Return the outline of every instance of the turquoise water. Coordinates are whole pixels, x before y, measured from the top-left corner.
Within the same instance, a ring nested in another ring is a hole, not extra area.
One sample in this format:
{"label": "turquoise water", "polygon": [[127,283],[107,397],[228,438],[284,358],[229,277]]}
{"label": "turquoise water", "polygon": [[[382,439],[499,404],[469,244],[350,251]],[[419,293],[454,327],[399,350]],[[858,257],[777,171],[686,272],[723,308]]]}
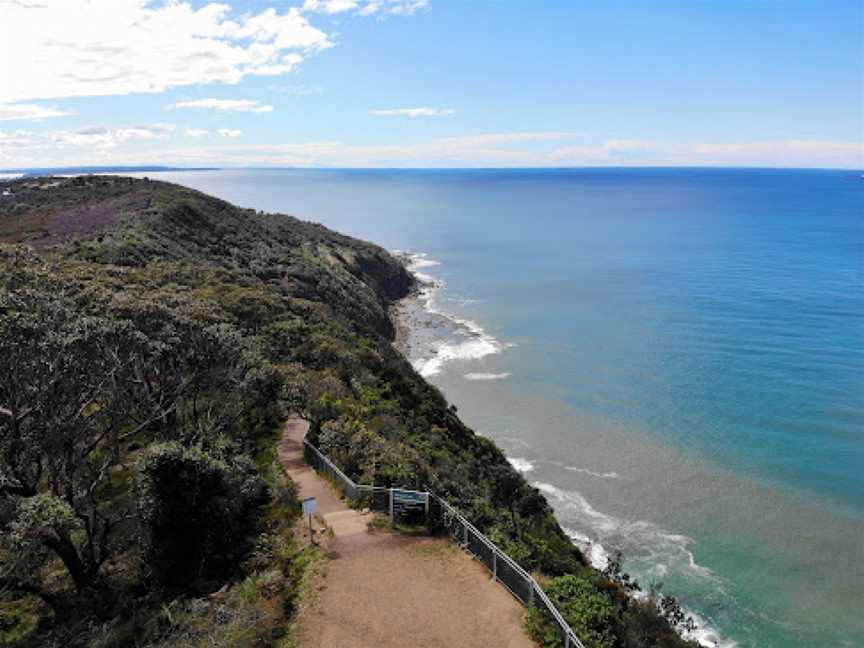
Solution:
{"label": "turquoise water", "polygon": [[441,386],[469,424],[498,442],[528,478],[547,494],[563,524],[599,565],[608,551],[621,548],[641,582],[660,581],[699,617],[703,642],[762,647],[864,646],[864,615],[859,611],[864,573],[864,180],[859,172],[775,170],[588,170],[364,171],[253,170],[149,174],[210,192],[244,206],[290,213],[396,249],[427,253],[419,270],[443,283],[428,293],[431,307],[466,324],[463,338],[434,340],[444,353],[413,358],[433,382]]}

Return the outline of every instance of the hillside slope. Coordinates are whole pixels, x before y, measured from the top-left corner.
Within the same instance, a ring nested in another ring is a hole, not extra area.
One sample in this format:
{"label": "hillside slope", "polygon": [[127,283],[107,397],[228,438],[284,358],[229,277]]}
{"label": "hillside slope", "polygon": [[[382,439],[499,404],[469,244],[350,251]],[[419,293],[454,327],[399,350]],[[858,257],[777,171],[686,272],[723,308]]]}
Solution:
{"label": "hillside slope", "polygon": [[[554,588],[573,625],[590,646],[684,646],[671,627],[675,614],[658,615],[654,603],[629,599],[627,578],[613,570],[603,576],[590,568],[560,528],[543,496],[520,477],[493,443],[468,430],[442,396],[393,349],[388,307],[411,289],[413,279],[384,249],[287,216],[255,213],[176,185],[117,177],[15,180],[0,201],[0,374],[10,377],[0,385],[0,633],[22,645],[190,645],[196,629],[213,634],[201,597],[220,589],[224,645],[282,645],[311,557],[293,543],[290,528],[296,509],[291,486],[273,463],[279,424],[290,410],[311,421],[310,435],[350,476],[360,482],[415,487],[427,484],[455,503],[524,567],[552,577],[570,574]],[[542,619],[536,619],[535,635],[545,632]]]}

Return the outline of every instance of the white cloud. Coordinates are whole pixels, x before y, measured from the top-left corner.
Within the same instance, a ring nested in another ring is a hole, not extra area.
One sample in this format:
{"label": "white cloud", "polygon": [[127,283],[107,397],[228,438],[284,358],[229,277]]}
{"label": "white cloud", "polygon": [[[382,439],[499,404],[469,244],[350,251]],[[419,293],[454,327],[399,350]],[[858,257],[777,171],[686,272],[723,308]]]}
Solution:
{"label": "white cloud", "polygon": [[175,131],[176,125],[167,123],[155,123],[153,124],[141,125],[125,128],[115,129],[112,131],[120,142],[132,139],[165,139]]}
{"label": "white cloud", "polygon": [[429,0],[305,0],[302,10],[308,12],[314,12],[332,15],[349,12],[361,16],[384,15],[388,14],[399,15],[412,15],[418,11],[429,6]]}
{"label": "white cloud", "polygon": [[455,111],[451,109],[442,109],[426,107],[419,107],[415,108],[388,109],[378,110],[371,110],[369,113],[375,115],[390,116],[427,117],[444,116],[453,114]]}
{"label": "white cloud", "polygon": [[334,14],[357,10],[359,7],[357,0],[305,0],[303,7],[303,11],[317,12],[329,14]]}
{"label": "white cloud", "polygon": [[53,159],[58,159],[60,164],[78,164],[71,160],[84,158],[95,153],[99,158],[107,151],[132,141],[166,139],[175,131],[175,124],[155,123],[118,128],[110,128],[102,126],[91,126],[73,130],[41,131],[20,130],[9,133],[0,131],[0,160],[8,160],[17,166],[20,158],[22,166],[38,160],[53,165]]}
{"label": "white cloud", "polygon": [[[405,144],[358,144],[336,141],[318,141],[257,145],[229,141],[242,135],[241,131],[221,128],[213,145],[180,147],[148,146],[147,142],[168,137],[175,128],[170,124],[153,124],[116,129],[100,127],[44,133],[22,130],[0,134],[0,167],[14,167],[101,164],[150,164],[214,166],[470,167],[629,166],[737,166],[863,168],[864,150],[861,143],[823,140],[782,140],[739,142],[701,142],[691,143],[621,138],[594,140],[575,132],[503,132],[440,138]],[[185,134],[198,131],[190,128]]]}
{"label": "white cloud", "polygon": [[10,103],[36,99],[83,96],[118,95],[141,92],[160,92],[172,87],[220,82],[234,85],[248,75],[279,75],[295,70],[308,55],[332,46],[327,34],[310,24],[296,7],[281,13],[272,8],[258,13],[237,13],[227,4],[210,3],[202,6],[181,0],[43,0],[30,3],[0,0],[0,102]]}
{"label": "white cloud", "polygon": [[428,0],[369,0],[358,13],[364,16],[379,14],[412,15],[418,11],[429,6]]}
{"label": "white cloud", "polygon": [[526,132],[493,133],[445,138],[440,141],[455,147],[498,145],[522,142],[556,142],[584,137],[584,133],[567,131],[530,131]]}
{"label": "white cloud", "polygon": [[209,135],[209,131],[205,129],[194,129],[190,128],[185,131],[186,136],[194,138],[200,138],[205,137]]}
{"label": "white cloud", "polygon": [[822,157],[832,157],[839,158],[857,155],[861,156],[864,151],[864,145],[857,143],[817,140],[792,140],[727,143],[699,144],[692,146],[693,151],[698,154],[720,159],[767,158],[797,157],[813,154]]}
{"label": "white cloud", "polygon": [[33,104],[0,104],[0,121],[20,121],[27,120],[31,121],[49,118],[69,115],[71,113]]}
{"label": "white cloud", "polygon": [[289,95],[290,96],[305,96],[318,94],[322,94],[324,90],[321,86],[310,86],[296,85],[292,86],[280,85],[272,85],[268,87],[270,91]]}
{"label": "white cloud", "polygon": [[273,105],[263,105],[260,101],[243,99],[237,100],[208,98],[206,99],[183,101],[172,104],[172,108],[188,108],[211,109],[226,111],[231,111],[261,113],[273,112]]}
{"label": "white cloud", "polygon": [[[553,134],[541,132],[529,133],[517,132],[435,139],[426,142],[392,145],[358,145],[336,141],[272,145],[235,146],[193,151],[175,151],[171,154],[192,164],[215,164],[229,166],[325,166],[364,167],[478,167],[623,166],[740,166],[862,168],[864,149],[859,143],[830,141],[764,141],[728,145],[704,143],[700,144],[660,143],[647,140],[613,139],[577,146],[566,146],[566,140],[579,135],[565,132],[559,140],[552,139]],[[164,162],[172,164],[170,155]]]}
{"label": "white cloud", "polygon": [[587,146],[563,147],[551,152],[552,159],[563,165],[612,165],[707,166],[816,167],[861,168],[864,164],[864,143],[823,140],[768,140],[744,142],[704,143],[685,143],[665,141],[630,139],[610,139],[598,144]]}

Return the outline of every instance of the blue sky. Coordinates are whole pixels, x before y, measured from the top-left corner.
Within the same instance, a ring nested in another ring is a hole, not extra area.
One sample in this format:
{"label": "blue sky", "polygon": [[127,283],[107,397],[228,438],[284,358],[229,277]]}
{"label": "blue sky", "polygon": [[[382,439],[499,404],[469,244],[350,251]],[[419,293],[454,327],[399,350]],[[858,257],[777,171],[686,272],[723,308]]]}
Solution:
{"label": "blue sky", "polygon": [[0,0],[0,167],[114,164],[424,167],[682,165],[861,167],[864,126],[864,3],[857,1],[653,1],[328,0],[200,2],[125,0]]}

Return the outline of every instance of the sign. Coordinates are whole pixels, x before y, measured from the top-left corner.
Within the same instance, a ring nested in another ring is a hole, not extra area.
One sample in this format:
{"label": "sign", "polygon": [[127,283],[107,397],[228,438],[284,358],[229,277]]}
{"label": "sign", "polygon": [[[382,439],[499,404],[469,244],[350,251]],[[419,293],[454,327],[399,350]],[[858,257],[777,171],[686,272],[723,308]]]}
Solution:
{"label": "sign", "polygon": [[418,522],[425,518],[428,507],[428,494],[416,491],[396,489],[391,489],[391,508],[390,512],[391,524],[398,517],[413,521]]}
{"label": "sign", "polygon": [[416,507],[421,507],[425,509],[426,504],[427,494],[419,492],[393,489],[394,506],[399,505],[411,508]]}
{"label": "sign", "polygon": [[312,516],[317,510],[317,500],[313,497],[302,499],[302,514],[309,517],[308,518],[310,542],[315,545],[314,532],[312,521]]}
{"label": "sign", "polygon": [[303,515],[310,515],[314,514],[317,510],[317,500],[313,497],[302,500],[302,511]]}

